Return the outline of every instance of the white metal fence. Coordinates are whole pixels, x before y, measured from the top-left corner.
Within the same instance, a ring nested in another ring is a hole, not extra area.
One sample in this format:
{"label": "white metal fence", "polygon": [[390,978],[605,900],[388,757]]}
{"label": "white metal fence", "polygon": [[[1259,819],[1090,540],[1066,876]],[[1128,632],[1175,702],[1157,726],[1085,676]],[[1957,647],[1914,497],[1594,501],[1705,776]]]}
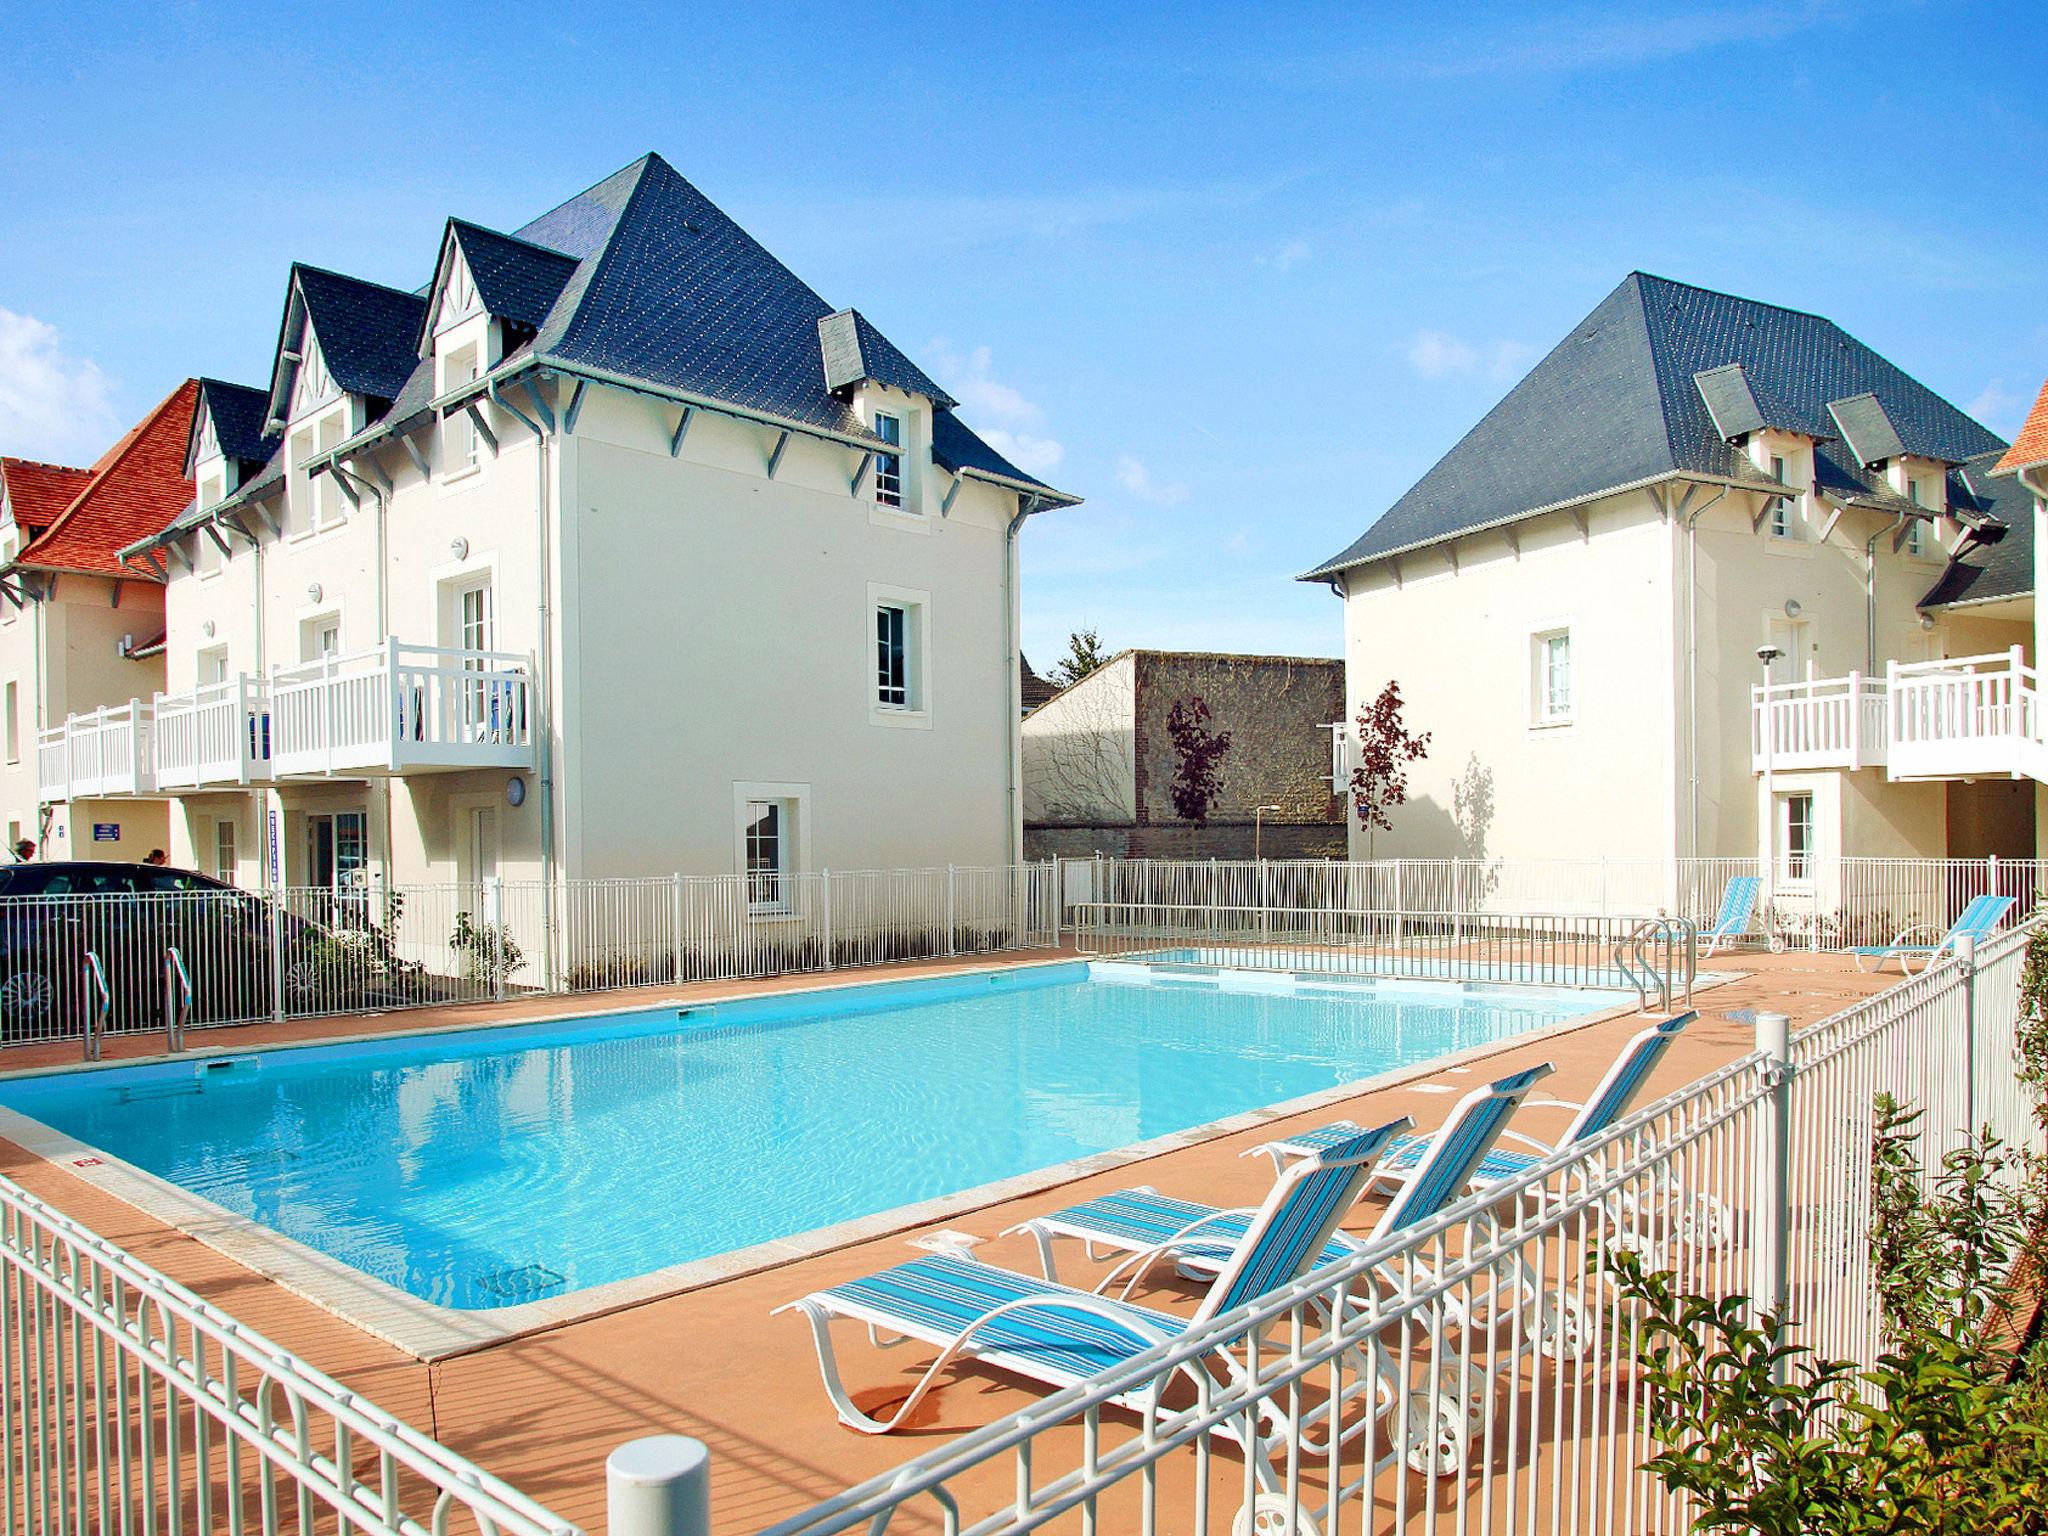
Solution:
{"label": "white metal fence", "polygon": [[0,1178],[0,1529],[39,1536],[124,1532],[237,1536],[246,1532],[359,1532],[390,1536],[469,1532],[479,1536],[574,1536],[571,1525],[27,1193]]}
{"label": "white metal fence", "polygon": [[[1295,861],[1143,860],[1103,858],[1071,861],[1069,897],[1102,902],[1320,911],[1466,914],[1531,912],[1608,917],[1671,915],[1707,927],[1716,916],[1730,879],[1764,873],[1756,858],[1529,860],[1399,859],[1372,861]],[[2018,913],[2031,912],[2044,888],[2042,860],[1813,858],[1794,864],[1782,858],[1772,889],[1771,931],[1794,946],[1826,951],[1887,942],[1908,927],[1931,924],[1944,929],[1976,895],[2013,895]]]}
{"label": "white metal fence", "polygon": [[773,1528],[770,1536],[811,1536],[890,1524],[990,1536],[1041,1527],[1201,1536],[1228,1531],[1687,1531],[1690,1516],[1646,1470],[1645,1389],[1635,1364],[1643,1320],[1607,1277],[1606,1258],[1630,1250],[1692,1292],[1781,1300],[1801,1343],[1868,1365],[1879,1345],[1870,1260],[1870,1101],[1881,1090],[1921,1108],[1922,1161],[1930,1166],[1976,1117],[2017,1145],[2040,1151],[2042,1137],[2012,1076],[2024,933],[2014,933],[1784,1039],[1781,1016],[1759,1019],[1761,1048],[1584,1142],[1445,1210],[1438,1218],[1154,1348],[1109,1372],[943,1445]]}
{"label": "white metal fence", "polygon": [[592,881],[295,888],[270,895],[221,890],[170,870],[149,878],[158,889],[114,889],[111,875],[96,889],[0,900],[0,1043],[80,1037],[89,1056],[105,1036],[337,1012],[369,1011],[668,982],[750,977],[1055,945],[1059,919],[1053,866],[817,873],[780,877],[771,892],[741,876]]}

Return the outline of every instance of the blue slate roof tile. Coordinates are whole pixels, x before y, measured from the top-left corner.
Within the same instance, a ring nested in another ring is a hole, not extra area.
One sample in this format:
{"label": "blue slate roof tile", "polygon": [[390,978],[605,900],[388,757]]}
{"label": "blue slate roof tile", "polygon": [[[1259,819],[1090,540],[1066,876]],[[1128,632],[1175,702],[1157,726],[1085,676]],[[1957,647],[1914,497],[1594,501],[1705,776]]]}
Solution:
{"label": "blue slate roof tile", "polygon": [[276,434],[265,435],[263,429],[269,394],[263,389],[202,377],[200,383],[200,405],[212,425],[214,434],[224,456],[259,465],[269,460],[280,442]]}
{"label": "blue slate roof tile", "polygon": [[[1745,453],[1723,439],[1694,380],[1701,373],[1739,363],[1761,409],[1814,425],[1829,436],[1827,404],[1874,392],[1910,452],[1957,464],[2004,446],[1991,432],[1823,317],[1637,273],[1630,274],[1444,457],[1352,544],[1305,576],[1310,580],[1408,549],[1680,473],[1757,482],[1762,479]],[[1881,499],[1891,494],[1838,443],[1823,443],[1816,451],[1821,486]]]}
{"label": "blue slate roof tile", "polygon": [[419,362],[414,344],[427,302],[422,296],[301,264],[292,269],[329,373],[343,390],[384,402],[393,399]]}
{"label": "blue slate roof tile", "polygon": [[579,262],[575,257],[459,220],[449,222],[485,308],[491,315],[537,329],[545,321]]}

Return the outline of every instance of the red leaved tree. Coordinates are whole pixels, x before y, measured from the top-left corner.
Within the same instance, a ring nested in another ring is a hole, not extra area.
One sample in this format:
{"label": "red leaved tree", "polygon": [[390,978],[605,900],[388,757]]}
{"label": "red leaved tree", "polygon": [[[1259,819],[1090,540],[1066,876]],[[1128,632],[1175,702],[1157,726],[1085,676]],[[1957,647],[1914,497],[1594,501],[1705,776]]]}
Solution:
{"label": "red leaved tree", "polygon": [[1405,725],[1399,682],[1390,680],[1374,702],[1357,716],[1358,762],[1350,778],[1356,814],[1369,836],[1369,857],[1374,856],[1377,830],[1392,830],[1388,811],[1407,800],[1409,765],[1426,757],[1432,733],[1410,734]]}
{"label": "red leaved tree", "polygon": [[1212,713],[1199,694],[1172,704],[1167,719],[1167,733],[1176,758],[1176,768],[1168,792],[1176,814],[1197,828],[1204,826],[1222,790],[1220,763],[1232,744],[1230,731],[1212,732],[1207,725]]}

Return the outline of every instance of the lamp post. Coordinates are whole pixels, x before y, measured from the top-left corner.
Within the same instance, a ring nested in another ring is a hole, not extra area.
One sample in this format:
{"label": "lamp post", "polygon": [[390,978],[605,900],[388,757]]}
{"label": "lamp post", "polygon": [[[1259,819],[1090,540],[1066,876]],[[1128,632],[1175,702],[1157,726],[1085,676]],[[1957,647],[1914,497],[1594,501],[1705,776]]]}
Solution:
{"label": "lamp post", "polygon": [[1761,812],[1764,828],[1763,911],[1765,940],[1767,948],[1775,936],[1775,893],[1776,871],[1775,832],[1776,825],[1773,774],[1775,726],[1771,692],[1771,666],[1783,653],[1779,647],[1768,643],[1755,650],[1763,671],[1763,687],[1760,696],[1762,715],[1760,725],[1763,747],[1763,791]]}

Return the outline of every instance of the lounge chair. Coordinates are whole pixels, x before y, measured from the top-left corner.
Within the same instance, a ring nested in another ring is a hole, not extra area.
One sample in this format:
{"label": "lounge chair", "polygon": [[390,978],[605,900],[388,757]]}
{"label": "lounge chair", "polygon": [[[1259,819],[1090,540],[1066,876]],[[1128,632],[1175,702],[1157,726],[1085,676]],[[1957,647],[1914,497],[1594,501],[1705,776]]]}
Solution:
{"label": "lounge chair", "polygon": [[[1891,943],[1881,946],[1854,947],[1849,950],[1860,970],[1881,971],[1886,960],[1897,958],[1903,974],[1912,974],[1910,961],[1918,958],[1922,972],[1965,936],[1980,944],[1999,926],[2015,903],[2010,896],[1982,895],[1971,900],[1947,931],[1933,944],[1906,942],[1915,933],[1935,934],[1938,926],[1931,923],[1915,925],[1901,931]],[[1874,961],[1869,967],[1864,964],[1866,959]]]}
{"label": "lounge chair", "polygon": [[[1165,1195],[1140,1185],[1028,1220],[1005,1232],[1028,1232],[1035,1239],[1045,1277],[1057,1280],[1054,1241],[1062,1237],[1081,1241],[1091,1258],[1105,1251],[1150,1259],[1170,1256],[1188,1275],[1217,1272],[1241,1242],[1253,1213],[1247,1209],[1221,1209]],[[1477,1179],[1513,1112],[1550,1068],[1546,1065],[1478,1087],[1461,1099],[1448,1116],[1441,1151],[1428,1158],[1364,1240],[1337,1231],[1313,1267],[1320,1268],[1344,1259],[1368,1242],[1433,1215]],[[1390,1132],[1383,1150],[1417,1143],[1417,1138],[1397,1134],[1413,1123],[1405,1116],[1380,1129]],[[1313,1156],[1365,1134],[1363,1128],[1344,1122],[1351,1134],[1328,1136],[1302,1156]]]}
{"label": "lounge chair", "polygon": [[[1310,1270],[1364,1187],[1373,1165],[1399,1124],[1363,1133],[1291,1168],[1272,1188],[1191,1319],[994,1266],[961,1254],[935,1254],[805,1296],[775,1311],[799,1310],[811,1325],[824,1384],[842,1423],[867,1433],[889,1433],[907,1420],[947,1366],[962,1358],[981,1362],[1056,1389],[1079,1383],[1170,1341],[1221,1313],[1256,1300]],[[833,1320],[862,1323],[877,1344],[919,1340],[941,1351],[888,1418],[873,1418],[855,1405],[840,1379],[830,1332]],[[1245,1366],[1227,1349],[1218,1349],[1178,1367],[1176,1373],[1210,1373],[1210,1382],[1245,1383]],[[1286,1426],[1270,1423],[1250,1449],[1263,1485],[1271,1486],[1270,1445]],[[1159,1383],[1149,1382],[1116,1399],[1144,1416],[1161,1412]],[[1217,1427],[1235,1439],[1246,1433],[1233,1420]]]}
{"label": "lounge chair", "polygon": [[1722,942],[1750,936],[1757,931],[1754,920],[1761,884],[1760,876],[1735,876],[1727,882],[1719,910],[1711,925],[1701,931],[1698,937],[1705,942],[1702,957],[1711,956]]}

